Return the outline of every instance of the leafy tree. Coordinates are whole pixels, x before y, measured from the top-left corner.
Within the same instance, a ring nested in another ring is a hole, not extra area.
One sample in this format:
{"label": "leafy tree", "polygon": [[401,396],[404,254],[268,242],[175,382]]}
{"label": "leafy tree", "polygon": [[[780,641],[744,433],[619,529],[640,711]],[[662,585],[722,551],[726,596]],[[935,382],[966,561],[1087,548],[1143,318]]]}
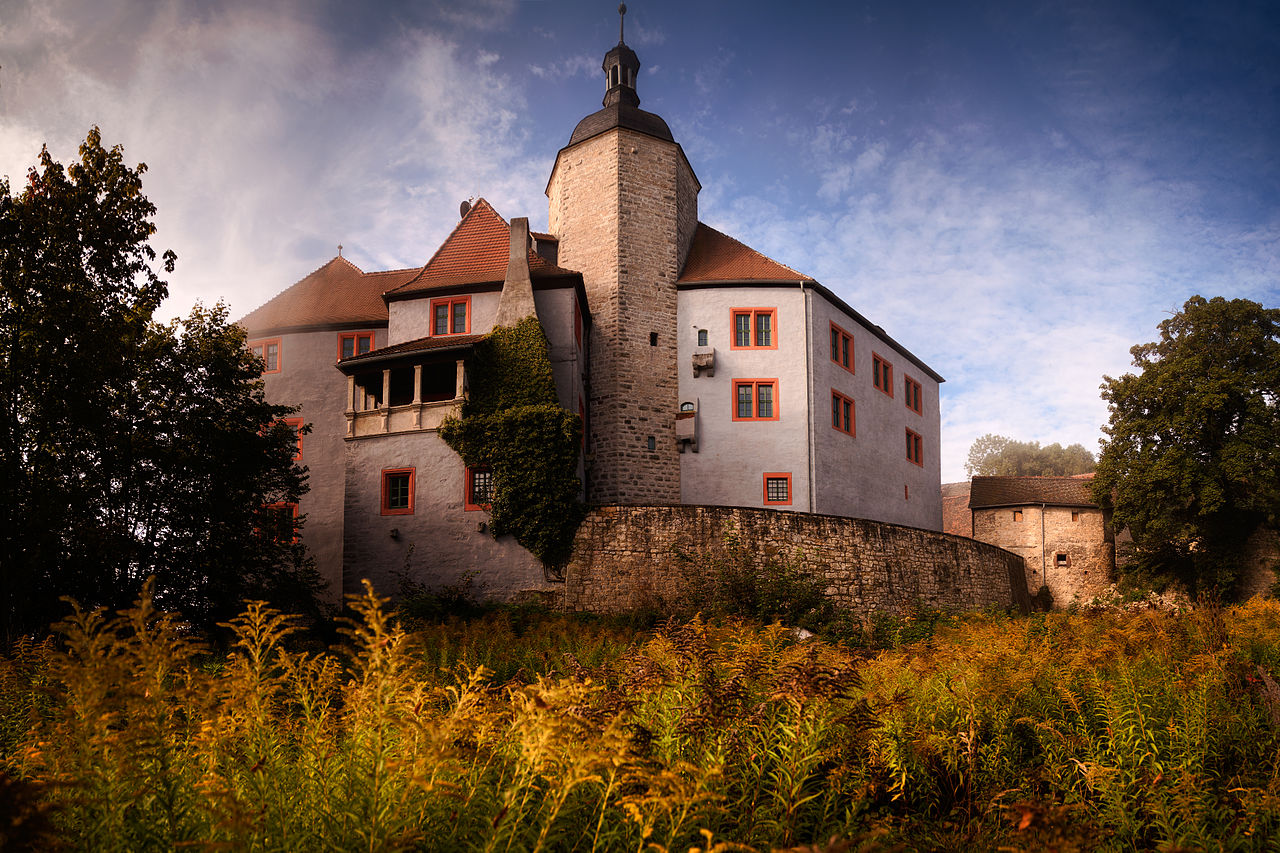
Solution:
{"label": "leafy tree", "polygon": [[1280,517],[1280,312],[1248,300],[1192,297],[1174,317],[1159,323],[1160,341],[1132,347],[1133,363],[1141,372],[1103,380],[1102,397],[1109,403],[1110,417],[1093,489],[1096,501],[1114,508],[1115,522],[1129,527],[1140,550],[1140,566],[1160,577],[1183,579],[1192,590],[1230,594],[1235,586],[1244,544],[1261,523],[1275,525]]}
{"label": "leafy tree", "polygon": [[[295,501],[305,488],[305,474],[291,462],[296,438],[287,427],[269,427],[290,410],[264,402],[259,364],[245,348],[242,332],[227,323],[225,307],[196,308],[184,323],[157,324],[152,315],[167,294],[151,244],[155,208],[141,192],[143,165],[129,169],[118,146],[106,150],[95,127],[81,146],[79,160],[65,169],[44,149],[22,192],[14,196],[7,179],[0,180],[0,521],[0,627],[6,637],[43,629],[65,610],[58,597],[73,596],[88,606],[122,606],[137,598],[147,575],[156,575],[156,600],[177,607],[205,627],[236,613],[242,595],[278,597],[286,588],[306,599],[315,584],[304,554],[290,535],[266,536],[261,508],[276,501]],[[163,253],[163,271],[173,272],[175,255]]]}
{"label": "leafy tree", "polygon": [[1038,442],[1021,442],[1000,435],[988,434],[977,439],[970,447],[965,468],[969,476],[1069,476],[1093,471],[1096,463],[1093,454],[1078,442],[1063,448],[1058,442],[1041,448]]}

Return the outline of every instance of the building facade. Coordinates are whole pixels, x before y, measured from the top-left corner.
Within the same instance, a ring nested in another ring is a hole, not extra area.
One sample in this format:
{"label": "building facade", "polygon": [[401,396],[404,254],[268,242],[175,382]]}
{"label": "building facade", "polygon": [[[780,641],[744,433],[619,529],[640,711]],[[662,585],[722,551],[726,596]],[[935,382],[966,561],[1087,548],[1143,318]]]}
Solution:
{"label": "building facade", "polygon": [[580,121],[557,156],[547,185],[549,234],[529,233],[526,219],[505,220],[483,198],[465,206],[457,227],[422,268],[366,274],[339,256],[241,320],[264,365],[269,398],[302,407],[297,417],[313,429],[302,441],[300,460],[311,470],[311,490],[297,509],[306,519],[302,534],[335,596],[368,577],[389,593],[402,576],[430,586],[470,577],[491,595],[509,597],[555,584],[524,549],[486,533],[487,471],[469,471],[438,436],[439,424],[467,395],[468,359],[477,340],[492,329],[533,313],[546,331],[560,404],[584,418],[583,497],[592,504],[744,506],[870,519],[937,531],[941,529],[939,375],[821,284],[698,221],[698,178],[662,117],[639,109],[637,55],[621,41],[605,55],[606,92],[602,108]]}
{"label": "building facade", "polygon": [[1115,536],[1109,515],[1091,498],[1090,489],[1091,475],[1068,477],[973,477],[970,491],[971,537],[1003,548],[1024,557],[1027,588],[1032,595],[1047,586],[1055,607],[1064,607],[1075,601],[1088,601],[1107,591],[1115,572]]}

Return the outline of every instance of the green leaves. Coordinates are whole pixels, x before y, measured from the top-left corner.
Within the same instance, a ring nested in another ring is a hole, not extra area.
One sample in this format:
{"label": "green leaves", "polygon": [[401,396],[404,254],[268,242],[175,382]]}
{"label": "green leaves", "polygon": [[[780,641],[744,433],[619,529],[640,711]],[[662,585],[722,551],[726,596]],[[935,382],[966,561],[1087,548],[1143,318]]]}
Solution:
{"label": "green leaves", "polygon": [[[267,404],[261,392],[261,365],[245,350],[243,334],[228,322],[226,306],[196,307],[185,321],[161,325],[152,316],[169,291],[155,268],[154,207],[142,192],[143,165],[128,167],[119,146],[106,149],[95,127],[81,146],[79,160],[65,169],[44,150],[18,197],[0,181],[0,502],[0,636],[42,631],[65,611],[58,596],[70,594],[89,606],[121,606],[135,598],[145,577],[155,575],[157,603],[182,609],[204,628],[235,613],[243,596],[304,608],[315,584],[301,547],[256,535],[256,515],[267,502],[295,501],[305,488],[305,474],[293,464],[293,437],[267,426],[290,410]],[[176,256],[169,250],[162,254],[164,272],[172,272]]]}
{"label": "green leaves", "polygon": [[448,419],[440,429],[441,438],[472,467],[490,467],[493,473],[493,496],[489,515],[494,535],[511,534],[551,570],[566,564],[582,513],[577,466],[581,437],[581,419],[558,405],[545,335],[537,319],[530,316],[512,328],[498,327],[477,346],[469,374],[472,392],[462,408],[461,419]]}
{"label": "green leaves", "polygon": [[1260,524],[1276,525],[1280,517],[1280,313],[1247,300],[1194,297],[1186,302],[1181,312],[1159,324],[1160,341],[1134,346],[1131,351],[1140,373],[1104,378],[1102,393],[1111,413],[1093,487],[1096,501],[1113,507],[1117,525],[1129,526],[1150,570],[1183,580],[1193,588],[1230,595],[1240,568],[1239,557],[1247,539]]}
{"label": "green leaves", "polygon": [[1020,442],[1000,435],[988,434],[979,438],[971,445],[965,467],[968,476],[1065,476],[1091,472],[1095,466],[1094,455],[1078,443],[1064,448],[1057,443],[1043,447],[1037,442]]}

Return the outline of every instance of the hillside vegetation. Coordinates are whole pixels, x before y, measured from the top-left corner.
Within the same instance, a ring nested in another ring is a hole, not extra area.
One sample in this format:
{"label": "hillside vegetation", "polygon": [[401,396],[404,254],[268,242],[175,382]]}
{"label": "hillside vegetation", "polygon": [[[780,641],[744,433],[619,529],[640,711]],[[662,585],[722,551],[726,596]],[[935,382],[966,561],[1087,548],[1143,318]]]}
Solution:
{"label": "hillside vegetation", "polygon": [[235,650],[225,659],[201,652],[176,620],[144,602],[118,617],[79,613],[65,625],[62,642],[17,646],[0,670],[0,848],[79,849],[427,850],[1112,849],[1267,849],[1280,830],[1277,748],[1280,729],[1280,604],[1268,601],[1183,614],[975,615],[888,620],[841,643],[799,639],[781,626],[696,618],[645,631],[614,621],[514,610],[425,624],[408,634],[371,593],[356,602],[345,645],[331,651],[296,641],[287,618],[256,603],[234,622]]}

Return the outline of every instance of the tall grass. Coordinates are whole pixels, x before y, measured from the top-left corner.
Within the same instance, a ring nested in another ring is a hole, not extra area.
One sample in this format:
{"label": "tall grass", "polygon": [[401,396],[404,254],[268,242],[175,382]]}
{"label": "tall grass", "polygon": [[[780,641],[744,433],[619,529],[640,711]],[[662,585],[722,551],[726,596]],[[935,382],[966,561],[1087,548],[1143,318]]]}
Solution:
{"label": "tall grass", "polygon": [[406,629],[366,590],[339,648],[320,651],[295,642],[293,620],[256,602],[230,625],[232,654],[216,658],[145,600],[120,615],[75,612],[57,644],[20,646],[0,663],[0,848],[65,846],[87,850],[145,850],[183,847],[261,850],[551,850],[1273,849],[1279,832],[1280,606],[1273,602],[1189,613],[931,617],[890,628],[883,619],[862,638],[883,635],[885,652],[795,637],[783,626],[696,617],[646,633],[620,623],[511,610]]}

